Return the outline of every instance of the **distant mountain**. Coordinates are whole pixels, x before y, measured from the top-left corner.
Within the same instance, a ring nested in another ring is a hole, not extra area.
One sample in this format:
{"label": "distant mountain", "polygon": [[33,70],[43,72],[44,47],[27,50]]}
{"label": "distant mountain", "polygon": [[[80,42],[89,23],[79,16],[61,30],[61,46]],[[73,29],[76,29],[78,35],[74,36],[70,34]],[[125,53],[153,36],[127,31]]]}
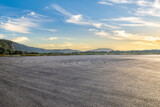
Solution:
{"label": "distant mountain", "polygon": [[12,53],[16,50],[21,51],[33,52],[44,53],[72,53],[81,52],[78,50],[64,49],[60,49],[50,50],[39,48],[31,47],[21,44],[8,40],[0,39],[0,54]]}
{"label": "distant mountain", "polygon": [[[4,40],[0,39],[0,48],[2,47],[6,49],[0,49],[3,50],[7,50],[7,49],[11,51],[17,50],[20,51],[34,52],[43,53],[72,53],[83,52],[78,50],[64,49],[60,49],[50,50],[39,48],[31,47],[21,44],[7,40]],[[108,52],[112,51],[112,49],[106,48],[101,48],[97,49],[88,51],[86,52]]]}
{"label": "distant mountain", "polygon": [[31,47],[21,44],[13,42],[13,43],[15,50],[23,51],[32,52],[45,53],[70,53],[81,52],[77,50],[65,49],[60,49],[50,50],[39,48]]}
{"label": "distant mountain", "polygon": [[21,51],[27,52],[31,52],[46,53],[56,53],[61,54],[65,53],[63,54],[68,53],[89,53],[93,54],[92,53],[100,52],[104,53],[102,52],[107,52],[113,54],[127,54],[125,53],[130,54],[148,54],[146,53],[153,54],[160,54],[160,50],[152,49],[154,50],[140,50],[124,51],[115,51],[111,49],[107,48],[101,48],[93,50],[87,51],[83,51],[83,52],[78,50],[66,49],[60,49],[50,50],[39,48],[31,47],[21,44],[14,42],[13,42],[9,40],[0,39],[0,54],[16,54],[16,52],[23,52]]}
{"label": "distant mountain", "polygon": [[90,50],[92,52],[109,52],[114,50],[107,48],[98,48],[100,49]]}

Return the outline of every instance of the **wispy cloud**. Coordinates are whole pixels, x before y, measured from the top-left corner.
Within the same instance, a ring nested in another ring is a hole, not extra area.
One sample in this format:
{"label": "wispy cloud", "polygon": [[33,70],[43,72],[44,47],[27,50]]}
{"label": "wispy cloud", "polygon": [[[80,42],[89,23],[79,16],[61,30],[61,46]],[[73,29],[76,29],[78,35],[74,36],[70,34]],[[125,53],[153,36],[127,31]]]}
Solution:
{"label": "wispy cloud", "polygon": [[86,21],[85,22],[82,15],[73,15],[68,19],[67,18],[66,22],[71,23],[83,25],[89,25],[90,23]]}
{"label": "wispy cloud", "polygon": [[38,25],[34,23],[31,21],[31,19],[23,17],[21,17],[17,19],[13,18],[8,18],[10,19],[6,22],[2,22],[0,26],[0,28],[4,29],[5,30],[14,32],[23,33],[29,33],[29,29],[32,27],[34,27]]}
{"label": "wispy cloud", "polygon": [[160,17],[160,0],[152,0],[154,1],[146,0],[102,0],[97,3],[99,4],[109,5],[118,4],[133,4],[138,6],[138,8],[133,10],[135,10],[135,14],[134,12],[135,15],[143,16],[147,15],[149,16],[153,16]]}
{"label": "wispy cloud", "polygon": [[53,4],[52,7],[61,13],[67,16],[73,16],[71,13],[60,6],[56,4]]}
{"label": "wispy cloud", "polygon": [[90,29],[87,31],[99,31],[96,29]]}
{"label": "wispy cloud", "polygon": [[106,37],[111,39],[120,40],[127,40],[139,42],[143,42],[152,44],[156,44],[160,45],[159,40],[160,42],[160,37],[156,36],[148,36],[137,34],[135,34],[129,33],[124,30],[116,30],[114,31],[109,32],[103,31],[93,31],[94,34],[99,36],[102,37]]}
{"label": "wispy cloud", "polygon": [[155,0],[154,5],[152,5],[156,8],[160,8],[160,0]]}
{"label": "wispy cloud", "polygon": [[82,14],[73,15],[73,14],[63,8],[56,4],[53,4],[52,7],[61,13],[68,17],[65,21],[65,22],[70,23],[76,24],[79,25],[83,25],[92,26],[98,28],[105,28],[103,29],[108,28],[115,29],[119,29],[119,27],[113,26],[108,24],[95,21],[85,18],[84,17]]}
{"label": "wispy cloud", "polygon": [[[107,0],[114,3],[118,3],[121,4],[121,3],[126,3],[126,4],[133,3],[134,1],[133,0]],[[136,1],[136,0],[135,1]]]}
{"label": "wispy cloud", "polygon": [[140,40],[145,39],[145,36],[141,36],[136,34],[129,33],[123,30],[115,30],[117,31],[112,31],[114,35],[114,36],[118,37],[122,39],[135,40]]}
{"label": "wispy cloud", "polygon": [[[139,17],[121,17],[119,18],[115,18],[110,20],[111,21],[116,21],[125,22],[130,22],[128,23],[119,24],[122,26],[138,26],[151,27],[155,27],[159,28],[160,27],[160,23],[158,22],[146,21]],[[109,21],[108,19],[105,20]],[[104,20],[106,19],[102,19]]]}
{"label": "wispy cloud", "polygon": [[28,15],[33,16],[37,15],[36,14],[36,13],[32,11],[33,12],[28,13]]}
{"label": "wispy cloud", "polygon": [[98,4],[108,5],[112,5],[114,4],[104,1],[99,1]]}
{"label": "wispy cloud", "polygon": [[52,32],[56,32],[58,30],[54,29],[51,29],[41,28],[41,30],[44,30]]}
{"label": "wispy cloud", "polygon": [[74,15],[68,11],[56,4],[53,4],[52,7],[61,13],[67,16],[69,18],[65,20],[66,22],[71,23],[82,25],[89,25],[90,23],[86,21],[84,21],[84,19],[82,15],[81,14],[75,15]]}
{"label": "wispy cloud", "polygon": [[160,0],[154,0],[153,2],[149,2],[151,3],[147,5],[148,6],[138,8],[136,11],[136,15],[143,16],[148,15],[149,16],[153,16],[160,17],[159,13],[160,15]]}
{"label": "wispy cloud", "polygon": [[[32,28],[38,26],[38,24],[34,22],[36,21],[32,19],[33,18],[23,16],[18,18],[13,18],[9,17],[8,20],[5,20],[5,19],[1,21],[0,28],[5,30],[14,32],[23,33],[30,33],[29,30],[30,32],[30,28]],[[32,15],[34,14],[32,13],[31,13]]]}
{"label": "wispy cloud", "polygon": [[117,40],[121,40],[123,38],[116,36],[118,35],[112,35],[111,33],[103,31],[98,31],[93,33],[96,33],[94,34],[102,37],[107,37],[108,38]]}
{"label": "wispy cloud", "polygon": [[49,40],[57,40],[59,38],[55,37],[50,37]]}
{"label": "wispy cloud", "polygon": [[102,0],[97,3],[102,4],[108,5],[115,4],[135,4],[141,6],[147,6],[151,4],[152,2],[151,1],[143,0]]}
{"label": "wispy cloud", "polygon": [[[41,25],[38,24],[41,23],[43,19],[44,16],[39,14],[37,14],[34,12],[29,12],[28,14],[20,17],[14,18],[16,17],[1,17],[2,21],[1,19],[0,28],[1,29],[2,29],[13,32],[21,33],[25,33],[29,34],[31,29],[33,28],[37,28]],[[52,29],[47,29],[50,30]]]}
{"label": "wispy cloud", "polygon": [[15,42],[22,43],[29,41],[29,38],[25,37],[16,37],[12,39],[11,40]]}
{"label": "wispy cloud", "polygon": [[103,37],[110,37],[110,34],[109,33],[104,31],[99,31],[101,32],[95,32],[95,34]]}

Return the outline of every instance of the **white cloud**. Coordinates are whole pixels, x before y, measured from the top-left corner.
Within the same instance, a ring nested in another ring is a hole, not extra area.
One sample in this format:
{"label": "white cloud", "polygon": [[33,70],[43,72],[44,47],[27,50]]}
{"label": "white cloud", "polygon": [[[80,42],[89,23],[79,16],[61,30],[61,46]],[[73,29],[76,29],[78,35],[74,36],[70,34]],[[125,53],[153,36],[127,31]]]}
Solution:
{"label": "white cloud", "polygon": [[159,41],[160,41],[160,37],[152,36],[148,36],[136,34],[129,33],[123,30],[115,30],[117,31],[108,32],[104,31],[100,31],[94,32],[96,36],[97,35],[102,37],[106,37],[111,39],[120,40],[128,40],[137,41],[141,41],[154,44],[160,44]]}
{"label": "white cloud", "polygon": [[42,28],[40,29],[52,32],[56,32],[58,30],[54,29],[48,29]]}
{"label": "white cloud", "polygon": [[126,31],[122,30],[116,30],[118,31],[113,31],[114,35],[115,36],[119,37],[123,39],[136,40],[141,40],[142,39],[141,36],[135,34],[127,33]]}
{"label": "white cloud", "polygon": [[114,3],[119,3],[120,4],[122,3],[129,4],[134,2],[131,0],[107,0]]}
{"label": "white cloud", "polygon": [[16,34],[12,33],[13,34],[9,34],[9,36],[16,36]]}
{"label": "white cloud", "polygon": [[119,40],[123,38],[119,37],[118,37],[114,35],[113,35],[110,33],[103,31],[97,31],[99,32],[95,32],[95,36],[96,35],[103,37],[107,37],[107,38]]}
{"label": "white cloud", "polygon": [[124,39],[132,40],[141,41],[146,41],[155,42],[160,40],[160,37],[150,36],[141,35],[129,33],[123,30],[116,30],[118,31],[113,31],[114,35],[115,36],[120,37]]}
{"label": "white cloud", "polygon": [[56,29],[45,29],[52,32],[56,32]]}
{"label": "white cloud", "polygon": [[140,18],[136,17],[119,17],[121,18],[111,19],[114,21],[124,21],[135,22],[139,22],[140,20]]}
{"label": "white cloud", "polygon": [[120,24],[120,26],[124,26],[133,27],[140,27],[145,25],[143,24]]}
{"label": "white cloud", "polygon": [[147,15],[150,16],[160,17],[159,13],[160,15],[160,0],[154,0],[153,2],[147,3],[149,4],[144,7],[141,7],[137,9],[136,10],[136,15],[143,16]]}
{"label": "white cloud", "polygon": [[0,38],[4,38],[5,36],[6,35],[0,34]]}
{"label": "white cloud", "polygon": [[23,17],[17,18],[8,18],[8,21],[2,21],[0,25],[0,28],[5,30],[14,32],[23,33],[30,33],[29,30],[30,32],[30,28],[37,27],[38,26],[37,22],[36,24],[32,18],[21,16]]}
{"label": "white cloud", "polygon": [[111,5],[116,4],[133,4],[138,6],[138,8],[133,10],[136,12],[135,13],[135,15],[143,16],[147,15],[149,16],[153,16],[160,17],[160,0],[152,0],[154,1],[148,0],[102,0],[97,3],[101,4],[105,4],[108,5],[113,4]]}
{"label": "white cloud", "polygon": [[135,14],[139,16],[147,16],[145,15],[151,16],[160,17],[160,10],[156,8],[139,8],[137,9]]}
{"label": "white cloud", "polygon": [[29,38],[25,37],[16,37],[12,39],[11,40],[15,42],[21,43],[29,41]]}
{"label": "white cloud", "polygon": [[1,23],[1,24],[0,28],[10,31],[21,33],[29,33],[29,27],[31,26],[35,26],[35,24],[31,22],[30,21],[30,20],[23,17],[19,18],[21,19],[11,19],[5,23]]}
{"label": "white cloud", "polygon": [[152,27],[158,27],[159,28],[160,27],[160,23],[158,22],[154,22],[146,21],[141,18],[137,17],[123,17],[119,18],[111,19],[111,21],[117,21],[130,22],[129,24],[119,24],[122,26],[139,26]]}
{"label": "white cloud", "polygon": [[93,27],[94,26],[97,28],[101,28],[102,27],[102,23],[93,23]]}
{"label": "white cloud", "polygon": [[160,0],[155,0],[154,5],[152,5],[156,8],[160,8]]}
{"label": "white cloud", "polygon": [[109,37],[110,35],[110,34],[104,31],[99,31],[101,32],[97,32],[94,34],[104,37]]}
{"label": "white cloud", "polygon": [[101,4],[106,5],[112,5],[114,4],[104,1],[100,1],[97,3]]}
{"label": "white cloud", "polygon": [[55,37],[50,37],[49,40],[57,40],[59,38]]}
{"label": "white cloud", "polygon": [[65,22],[70,23],[76,24],[79,25],[83,25],[92,26],[98,28],[102,28],[100,29],[104,28],[105,29],[106,28],[117,29],[118,27],[110,25],[107,24],[94,21],[88,19],[83,17],[83,15],[81,14],[74,15],[58,5],[54,5],[56,4],[52,5],[52,7],[61,13],[68,17],[65,21]]}
{"label": "white cloud", "polygon": [[32,11],[33,12],[31,12],[27,14],[33,16],[36,15],[36,13]]}
{"label": "white cloud", "polygon": [[137,5],[145,7],[146,6],[150,6],[152,2],[150,1],[143,0],[140,0],[136,1],[136,3]]}
{"label": "white cloud", "polygon": [[71,23],[83,25],[89,25],[89,22],[83,21],[83,16],[81,15],[72,15],[68,20],[67,18],[66,22]]}
{"label": "white cloud", "polygon": [[[45,21],[46,22],[50,19],[44,19],[44,17],[46,18],[45,16],[38,14],[34,12],[29,12],[28,14],[20,17],[15,18],[11,17],[1,17],[0,29],[2,29],[13,32],[21,33],[25,33],[29,34],[32,28],[39,28],[40,24],[41,23]],[[49,30],[51,30],[50,28]]]}
{"label": "white cloud", "polygon": [[72,16],[72,14],[63,8],[58,5],[54,4],[53,3],[52,7],[61,13],[67,16]]}
{"label": "white cloud", "polygon": [[110,5],[114,3],[117,4],[135,4],[141,6],[147,6],[151,4],[152,2],[151,1],[143,0],[103,0],[102,2],[102,0],[97,3],[102,4]]}
{"label": "white cloud", "polygon": [[[144,16],[160,17],[160,0],[99,0],[98,4],[110,5],[119,4],[126,4],[136,5],[135,8],[130,8],[130,7],[127,9],[131,9],[131,10],[129,14],[135,13],[133,14],[139,17],[122,17],[109,20],[107,19],[102,19],[105,21],[114,21],[114,22],[118,21],[120,26],[127,26],[138,27],[138,26],[142,27],[160,28],[160,24],[158,21],[154,20],[151,19],[153,18],[146,19]],[[137,43],[139,42],[149,44],[156,44],[160,45],[159,40],[160,42],[160,37],[156,36],[148,36],[139,34],[135,34],[129,33],[124,30],[115,30],[113,31],[107,31],[109,32],[103,31],[93,31],[95,34],[100,36],[109,38],[114,39],[126,40],[137,41]],[[130,5],[126,5],[128,6]]]}
{"label": "white cloud", "polygon": [[54,4],[53,6],[52,4],[52,7],[61,13],[67,16],[68,17],[70,18],[65,20],[67,21],[65,22],[71,23],[83,25],[87,25],[86,24],[88,25],[90,23],[83,21],[83,16],[81,14],[75,15],[72,14],[63,8],[58,5]]}
{"label": "white cloud", "polygon": [[91,29],[87,30],[92,32],[93,31],[99,31],[96,29]]}

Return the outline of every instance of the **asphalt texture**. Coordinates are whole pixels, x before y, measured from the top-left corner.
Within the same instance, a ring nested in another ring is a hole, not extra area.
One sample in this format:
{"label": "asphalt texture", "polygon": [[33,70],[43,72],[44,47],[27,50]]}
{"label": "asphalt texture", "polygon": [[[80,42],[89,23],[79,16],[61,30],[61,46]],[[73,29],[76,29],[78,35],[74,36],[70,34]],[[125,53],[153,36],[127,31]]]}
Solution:
{"label": "asphalt texture", "polygon": [[160,107],[160,55],[130,55],[126,56],[122,55],[121,56],[115,55],[92,55],[90,56],[50,56],[28,57],[0,57],[0,107]]}

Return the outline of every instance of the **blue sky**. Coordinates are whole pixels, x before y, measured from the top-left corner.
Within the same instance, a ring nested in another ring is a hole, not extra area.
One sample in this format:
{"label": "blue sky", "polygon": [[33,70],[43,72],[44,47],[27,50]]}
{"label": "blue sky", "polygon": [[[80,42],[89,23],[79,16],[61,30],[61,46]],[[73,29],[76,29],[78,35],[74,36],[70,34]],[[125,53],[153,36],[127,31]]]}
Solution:
{"label": "blue sky", "polygon": [[87,50],[99,48],[109,48],[117,50],[130,50],[153,49],[160,49],[160,11],[160,0],[0,0],[0,38],[7,39],[30,46],[38,47],[48,49],[70,49]]}

